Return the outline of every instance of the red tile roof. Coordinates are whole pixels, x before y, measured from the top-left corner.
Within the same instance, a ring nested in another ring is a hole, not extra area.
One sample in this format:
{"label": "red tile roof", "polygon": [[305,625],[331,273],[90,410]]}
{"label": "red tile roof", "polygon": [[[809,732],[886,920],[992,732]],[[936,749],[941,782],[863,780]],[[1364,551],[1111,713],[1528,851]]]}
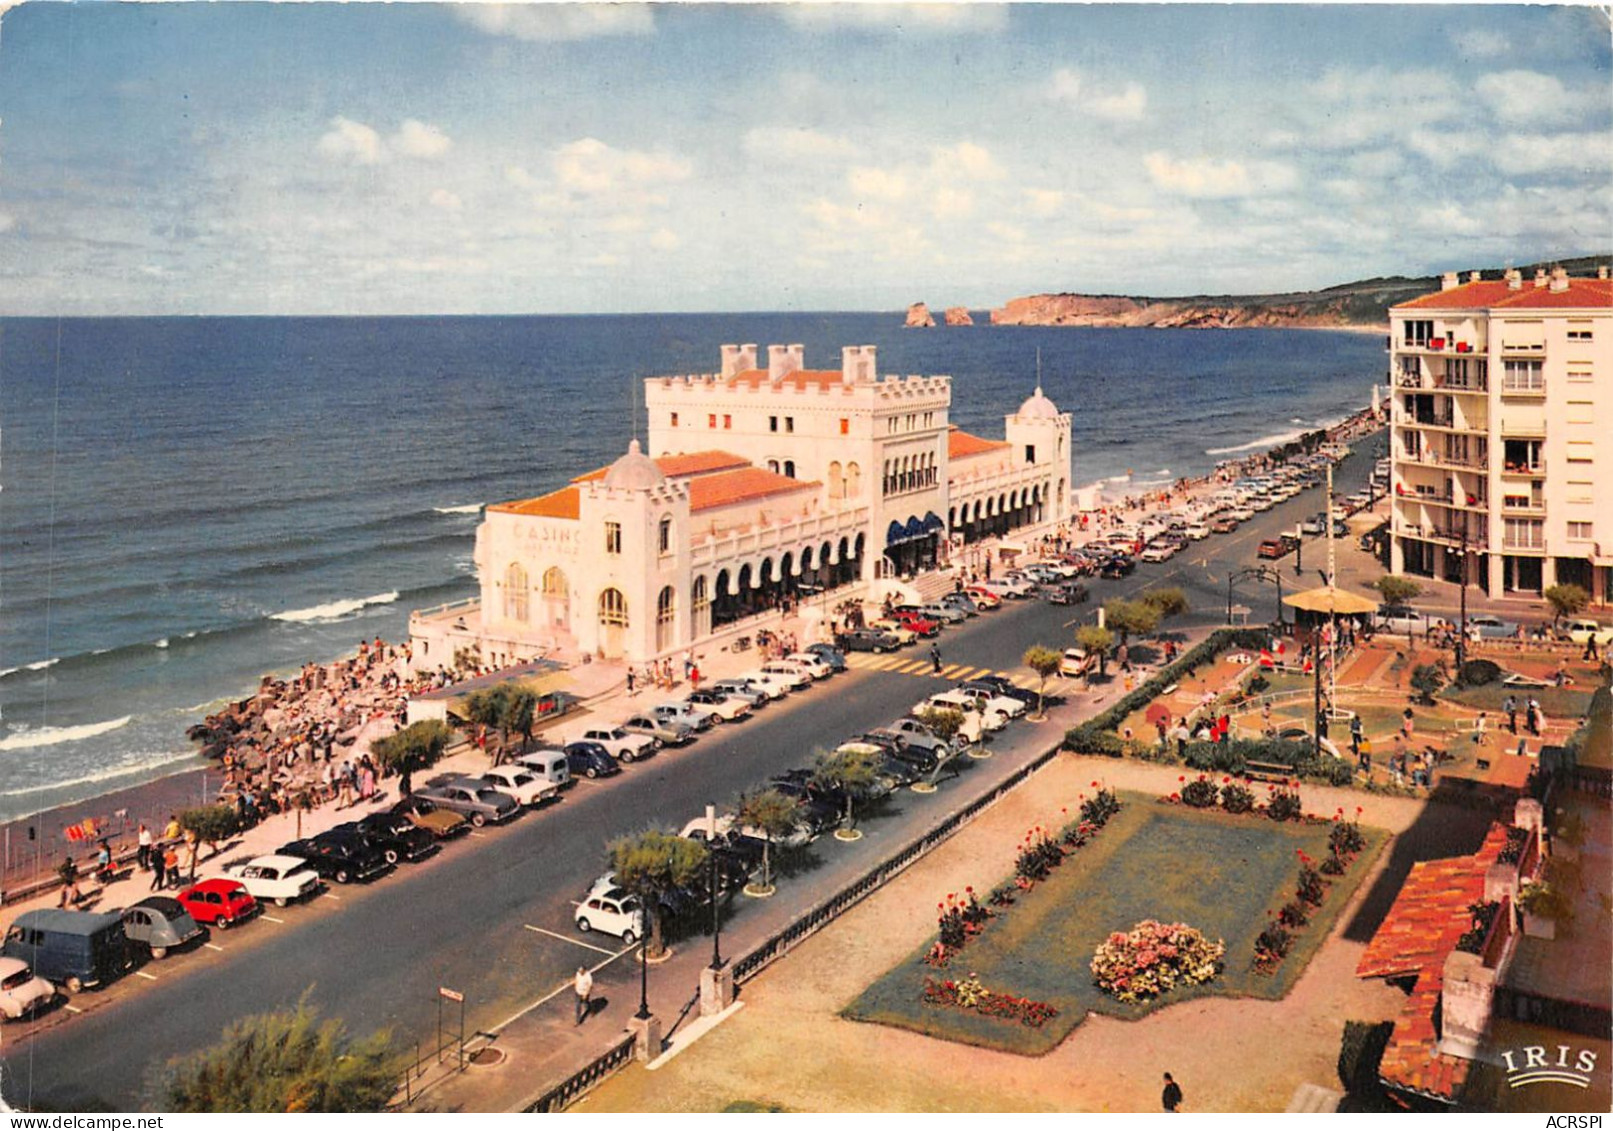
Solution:
{"label": "red tile roof", "polygon": [[1613,280],[1571,278],[1565,291],[1552,291],[1549,286],[1536,287],[1532,278],[1526,278],[1520,290],[1510,289],[1504,280],[1482,280],[1422,296],[1397,305],[1391,309],[1466,310],[1489,309],[1549,309],[1613,307]]}
{"label": "red tile roof", "polygon": [[[799,390],[803,390],[810,385],[821,386],[835,386],[843,384],[843,372],[839,370],[796,370],[783,377],[782,384],[792,384]],[[736,373],[729,383],[734,385],[743,384],[748,385],[753,389],[769,382],[768,371],[763,369],[751,369]]]}
{"label": "red tile roof", "polygon": [[1395,1087],[1446,1100],[1453,1099],[1467,1078],[1470,1061],[1441,1053],[1434,1017],[1439,1005],[1445,961],[1472,922],[1468,907],[1483,900],[1485,874],[1507,843],[1507,826],[1494,822],[1477,852],[1471,855],[1416,863],[1412,868],[1391,909],[1370,942],[1357,967],[1358,977],[1416,976],[1415,984],[1401,1011],[1380,1064],[1380,1078]]}
{"label": "red tile roof", "polygon": [[689,484],[691,513],[777,495],[816,490],[822,485],[815,481],[800,481],[756,467],[746,467],[741,469],[721,472],[692,479]]}
{"label": "red tile roof", "polygon": [[955,460],[1009,448],[1010,444],[1006,441],[990,441],[962,431],[953,425],[948,434],[948,460]]}
{"label": "red tile roof", "polygon": [[569,486],[540,497],[489,505],[486,511],[575,520],[579,519],[579,489],[574,486]]}
{"label": "red tile roof", "polygon": [[[747,466],[749,461],[735,454],[718,450],[709,450],[690,453],[683,453],[655,457],[653,461],[668,478],[678,478]],[[573,478],[572,483],[580,483],[602,479],[609,470],[607,466]]]}

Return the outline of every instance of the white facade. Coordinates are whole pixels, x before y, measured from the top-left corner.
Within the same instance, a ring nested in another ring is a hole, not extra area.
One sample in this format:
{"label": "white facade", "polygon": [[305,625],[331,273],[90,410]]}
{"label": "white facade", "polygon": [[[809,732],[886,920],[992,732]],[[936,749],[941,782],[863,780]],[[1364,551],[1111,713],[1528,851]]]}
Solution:
{"label": "white facade", "polygon": [[417,667],[453,666],[454,653],[474,646],[482,663],[502,666],[560,647],[639,662],[683,651],[733,621],[786,600],[927,568],[945,556],[948,540],[964,541],[1063,516],[1070,477],[1070,421],[1039,390],[1006,420],[1006,440],[988,442],[950,427],[951,381],[946,377],[878,377],[874,346],[845,348],[839,370],[806,370],[801,346],[771,346],[767,370],[757,368],[755,346],[723,346],[719,373],[646,380],[648,455],[635,442],[619,461],[542,497],[490,506],[477,533],[476,556],[481,599],[411,617]]}
{"label": "white facade", "polygon": [[1558,582],[1580,584],[1601,604],[1611,599],[1613,567],[1613,287],[1604,268],[1597,279],[1571,278],[1562,269],[1526,280],[1515,270],[1498,279],[1444,277],[1442,290],[1390,309],[1392,512],[1391,570],[1478,585],[1494,597],[1510,592],[1537,594]]}

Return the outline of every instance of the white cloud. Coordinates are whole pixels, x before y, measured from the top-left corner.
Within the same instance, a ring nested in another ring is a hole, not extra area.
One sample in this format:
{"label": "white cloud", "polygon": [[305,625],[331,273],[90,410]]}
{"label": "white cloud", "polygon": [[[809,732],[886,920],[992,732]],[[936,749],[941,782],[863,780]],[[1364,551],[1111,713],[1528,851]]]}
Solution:
{"label": "white cloud", "polygon": [[15,220],[13,216],[7,213],[0,212],[0,233],[4,233],[11,230],[15,225]]}
{"label": "white cloud", "polygon": [[1092,83],[1078,70],[1066,67],[1057,69],[1045,89],[1046,96],[1053,101],[1070,106],[1087,115],[1111,121],[1139,121],[1144,115],[1147,103],[1147,94],[1144,87],[1131,80],[1118,87],[1105,83]]}
{"label": "white cloud", "polygon": [[514,165],[506,167],[504,175],[507,182],[515,187],[529,191],[538,187],[538,180],[524,167]]}
{"label": "white cloud", "polygon": [[1599,107],[1606,110],[1607,94],[1605,86],[1598,90],[1571,91],[1555,76],[1527,70],[1513,70],[1482,75],[1474,84],[1475,90],[1488,105],[1498,120],[1509,125],[1547,125],[1576,123]]}
{"label": "white cloud", "polygon": [[1195,198],[1221,198],[1246,196],[1285,190],[1297,183],[1297,175],[1291,167],[1277,162],[1255,162],[1247,164],[1231,160],[1220,161],[1208,158],[1177,159],[1157,150],[1145,156],[1144,163],[1149,175],[1156,185],[1164,190]]}
{"label": "white cloud", "polygon": [[936,148],[932,154],[932,165],[934,172],[940,175],[955,173],[972,180],[998,180],[1004,176],[1004,171],[989,151],[973,143],[965,141],[952,146]]}
{"label": "white cloud", "polygon": [[655,26],[652,8],[644,4],[593,3],[479,4],[467,3],[452,6],[456,17],[488,34],[532,42],[572,41],[599,37],[651,34]]}
{"label": "white cloud", "polygon": [[1482,157],[1491,144],[1491,138],[1471,131],[1414,129],[1403,138],[1406,147],[1440,168],[1448,168],[1460,163],[1473,161]]}
{"label": "white cloud", "polygon": [[1031,188],[1025,190],[1026,208],[1034,217],[1046,218],[1058,214],[1064,207],[1065,197],[1064,193],[1054,190]]}
{"label": "white cloud", "polygon": [[463,206],[463,202],[459,195],[446,189],[438,188],[429,195],[429,203],[434,206],[445,211],[454,212],[460,211]]}
{"label": "white cloud", "polygon": [[1020,227],[1000,221],[993,221],[986,224],[987,231],[998,239],[1013,243],[1020,243],[1025,241],[1027,237],[1026,232]]}
{"label": "white cloud", "polygon": [[1497,57],[1507,52],[1510,46],[1508,37],[1496,31],[1487,29],[1469,29],[1456,32],[1451,39],[1460,51],[1469,56],[1484,58]]}
{"label": "white cloud", "polygon": [[852,192],[859,197],[891,201],[902,200],[908,193],[908,184],[906,178],[898,173],[875,167],[854,167],[847,173],[847,183]]}
{"label": "white cloud", "polygon": [[681,238],[674,232],[666,228],[659,228],[650,238],[649,243],[652,248],[662,251],[671,251],[677,249],[681,244]]}
{"label": "white cloud", "polygon": [[553,167],[560,188],[580,195],[595,196],[646,185],[682,181],[691,175],[692,169],[687,161],[664,153],[616,149],[590,136],[563,146],[554,154]]}
{"label": "white cloud", "polygon": [[435,158],[444,155],[452,146],[452,140],[437,127],[411,118],[405,120],[391,139],[390,148],[396,152],[405,156],[421,158]]}
{"label": "white cloud", "polygon": [[1082,77],[1079,71],[1069,68],[1059,68],[1050,81],[1047,93],[1052,100],[1074,104],[1079,100],[1082,87]]}
{"label": "white cloud", "polygon": [[950,220],[963,219],[973,214],[975,205],[974,194],[966,189],[942,185],[935,190],[930,199],[931,212],[938,220]]}
{"label": "white cloud", "polygon": [[367,125],[339,116],[331,119],[329,131],[321,136],[317,144],[318,151],[331,159],[365,165],[377,164],[385,159],[385,147],[378,132]]}
{"label": "white cloud", "polygon": [[1553,135],[1508,134],[1499,139],[1491,150],[1492,161],[1497,168],[1507,173],[1533,173],[1563,170],[1573,170],[1604,178],[1613,177],[1613,138],[1599,133],[1566,133]]}
{"label": "white cloud", "polygon": [[858,155],[860,147],[841,137],[806,128],[784,127],[755,127],[746,132],[742,143],[747,154],[761,160],[787,161],[794,163],[812,163],[849,159]]}
{"label": "white cloud", "polygon": [[800,30],[823,32],[842,30],[923,32],[940,34],[994,32],[1007,27],[1008,13],[1005,5],[994,3],[887,4],[883,3],[781,3],[767,5],[766,9]]}
{"label": "white cloud", "polygon": [[1147,101],[1145,89],[1139,83],[1127,82],[1121,91],[1101,94],[1092,99],[1089,109],[1094,116],[1112,121],[1137,121],[1144,116]]}

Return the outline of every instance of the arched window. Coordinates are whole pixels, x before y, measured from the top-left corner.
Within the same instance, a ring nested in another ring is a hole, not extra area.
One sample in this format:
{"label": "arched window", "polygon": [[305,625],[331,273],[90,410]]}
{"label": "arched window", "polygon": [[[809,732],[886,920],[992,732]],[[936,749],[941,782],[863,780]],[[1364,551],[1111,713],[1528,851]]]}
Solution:
{"label": "arched window", "polygon": [[839,499],[845,496],[845,485],[842,479],[841,466],[838,461],[831,461],[828,466],[827,477],[829,499]]}
{"label": "arched window", "polygon": [[627,628],[629,623],[627,602],[621,591],[613,587],[605,589],[601,594],[599,600],[599,621],[604,626]]}
{"label": "arched window", "polygon": [[779,473],[780,468],[778,460],[774,459],[767,460],[767,470],[775,474]]}
{"label": "arched window", "polygon": [[565,597],[568,593],[568,585],[566,575],[559,567],[552,567],[544,573],[542,581],[542,592],[545,597]]}
{"label": "arched window", "polygon": [[785,460],[783,467],[783,474],[792,479],[796,477],[795,464],[793,460]]}
{"label": "arched window", "polygon": [[666,554],[671,552],[672,522],[671,516],[661,518],[659,523],[658,536],[659,553]]}
{"label": "arched window", "polygon": [[662,588],[657,601],[656,630],[657,651],[665,651],[674,645],[675,618],[676,614],[674,590],[669,586]]}
{"label": "arched window", "polygon": [[849,462],[846,467],[844,494],[848,498],[857,498],[860,494],[860,465],[855,462]]}
{"label": "arched window", "polygon": [[698,613],[710,607],[710,599],[706,579],[703,575],[694,579],[691,589],[691,605],[694,611]]}
{"label": "arched window", "polygon": [[530,589],[527,571],[519,562],[510,564],[507,568],[504,581],[504,615],[506,619],[525,622],[529,619],[529,597]]}

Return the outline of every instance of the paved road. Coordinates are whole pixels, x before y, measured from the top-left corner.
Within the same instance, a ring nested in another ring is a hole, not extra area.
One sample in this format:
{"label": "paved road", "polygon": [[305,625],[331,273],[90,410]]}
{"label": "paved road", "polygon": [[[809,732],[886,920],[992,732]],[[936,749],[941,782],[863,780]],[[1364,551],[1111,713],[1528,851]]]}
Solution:
{"label": "paved road", "polygon": [[[703,738],[690,749],[664,753],[606,783],[579,782],[560,803],[459,845],[368,888],[339,888],[309,906],[270,911],[274,919],[213,936],[210,948],[151,965],[102,996],[82,995],[83,1014],[5,1043],[5,1090],[14,1103],[44,1111],[154,1108],[165,1059],[211,1044],[232,1018],[294,1002],[304,991],[326,1016],[341,1017],[355,1033],[389,1027],[406,1042],[434,1042],[439,985],[468,995],[468,1030],[497,1025],[535,997],[564,982],[580,962],[598,963],[611,941],[574,932],[571,903],[602,869],[604,845],[613,838],[657,823],[676,826],[779,771],[809,762],[813,749],[894,718],[944,682],[927,676],[860,671],[844,675]],[[1229,571],[1253,563],[1258,543],[1320,508],[1319,492],[1310,491],[1253,519],[1233,535],[1213,537],[1161,566],[1142,566],[1125,582],[1093,582],[1094,605],[1069,608],[1022,602],[948,631],[941,643],[944,660],[1011,672],[1028,644],[1066,642],[1072,616],[1090,617],[1096,602],[1153,585],[1181,585],[1194,605],[1187,623],[1221,623]],[[747,934],[811,904],[951,810],[1054,737],[1013,725],[1002,757],[931,797],[899,793],[857,845],[815,845],[807,868],[763,906],[736,903],[736,931]],[[1371,460],[1359,455],[1348,459],[1335,480],[1341,496],[1364,484]],[[624,959],[606,973],[619,995],[633,986],[632,968]],[[1276,597],[1240,589],[1260,622]]]}

